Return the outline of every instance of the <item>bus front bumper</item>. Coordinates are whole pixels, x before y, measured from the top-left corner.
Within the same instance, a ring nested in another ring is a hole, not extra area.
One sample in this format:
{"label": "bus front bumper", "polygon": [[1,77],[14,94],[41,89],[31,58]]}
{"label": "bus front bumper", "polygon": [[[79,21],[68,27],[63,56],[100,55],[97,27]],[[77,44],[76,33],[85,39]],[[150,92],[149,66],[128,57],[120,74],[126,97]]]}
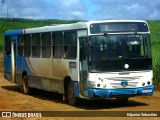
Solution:
{"label": "bus front bumper", "polygon": [[154,87],[154,85],[150,85],[152,86],[148,86],[139,88],[129,88],[113,89],[100,89],[90,88],[88,89],[89,95],[91,98],[97,98],[95,97],[104,98],[110,98],[128,96],[128,97],[131,96],[142,95],[149,96],[153,95]]}

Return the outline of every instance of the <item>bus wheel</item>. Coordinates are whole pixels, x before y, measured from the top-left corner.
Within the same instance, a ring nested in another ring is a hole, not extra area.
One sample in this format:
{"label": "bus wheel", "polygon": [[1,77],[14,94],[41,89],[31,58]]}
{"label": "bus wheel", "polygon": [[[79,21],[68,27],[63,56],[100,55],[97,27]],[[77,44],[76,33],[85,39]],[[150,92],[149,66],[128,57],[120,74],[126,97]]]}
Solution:
{"label": "bus wheel", "polygon": [[124,104],[128,102],[129,98],[128,97],[126,98],[117,98],[117,102],[120,103]]}
{"label": "bus wheel", "polygon": [[24,75],[22,81],[22,87],[21,85],[22,89],[21,87],[23,93],[25,94],[29,94],[30,93],[30,89],[28,85],[28,76],[26,75]]}
{"label": "bus wheel", "polygon": [[70,105],[75,105],[73,106],[78,105],[79,101],[79,100],[76,96],[75,98],[74,91],[74,90],[72,82],[70,81],[68,84],[67,92],[68,94],[67,98],[68,96],[68,101]]}

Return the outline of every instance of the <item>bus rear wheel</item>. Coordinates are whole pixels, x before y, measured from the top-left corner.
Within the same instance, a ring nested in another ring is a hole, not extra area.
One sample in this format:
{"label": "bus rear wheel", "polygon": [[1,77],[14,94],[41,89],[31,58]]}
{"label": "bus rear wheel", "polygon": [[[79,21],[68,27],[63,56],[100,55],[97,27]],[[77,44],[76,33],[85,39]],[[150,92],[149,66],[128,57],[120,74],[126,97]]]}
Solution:
{"label": "bus rear wheel", "polygon": [[21,89],[24,94],[30,94],[30,87],[28,85],[28,76],[26,75],[24,75],[22,79],[22,84]]}
{"label": "bus rear wheel", "polygon": [[79,102],[79,98],[75,97],[73,83],[71,81],[68,83],[67,93],[67,97],[69,104],[75,106],[76,104],[77,106]]}

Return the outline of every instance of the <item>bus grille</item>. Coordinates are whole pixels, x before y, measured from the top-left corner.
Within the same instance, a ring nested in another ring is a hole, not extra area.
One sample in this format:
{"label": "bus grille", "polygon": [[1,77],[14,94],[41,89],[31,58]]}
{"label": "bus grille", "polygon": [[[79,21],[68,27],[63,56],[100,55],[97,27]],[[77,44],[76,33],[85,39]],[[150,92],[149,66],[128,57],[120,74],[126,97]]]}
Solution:
{"label": "bus grille", "polygon": [[[109,82],[112,88],[133,88],[137,87],[139,82],[136,81],[142,77],[143,76],[137,76],[135,77],[116,77],[108,78],[106,79],[110,81]],[[126,80],[128,83],[128,85],[124,87],[121,85],[121,81],[124,80]]]}

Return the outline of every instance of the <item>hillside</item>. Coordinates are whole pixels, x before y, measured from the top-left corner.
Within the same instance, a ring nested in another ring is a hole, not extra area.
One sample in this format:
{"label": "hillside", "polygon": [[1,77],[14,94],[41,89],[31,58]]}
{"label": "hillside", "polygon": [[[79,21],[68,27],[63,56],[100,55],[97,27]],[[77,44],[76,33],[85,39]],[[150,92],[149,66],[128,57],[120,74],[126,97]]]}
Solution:
{"label": "hillside", "polygon": [[0,51],[2,51],[2,48],[4,37],[3,35],[6,30],[20,29],[27,28],[31,28],[45,26],[55,24],[65,24],[78,22],[81,20],[60,20],[54,19],[50,20],[52,19],[46,20],[34,20],[30,19],[16,18],[0,18]]}
{"label": "hillside", "polygon": [[[3,43],[4,37],[3,35],[4,31],[14,29],[30,28],[35,27],[39,27],[48,25],[57,24],[63,24],[79,22],[81,20],[69,20],[71,21],[65,20],[55,20],[57,19],[49,20],[34,20],[28,19],[14,18],[12,19],[0,18],[0,52],[2,51],[3,47]],[[160,44],[160,20],[150,20],[146,21],[148,22],[150,28],[151,34],[152,53],[153,58],[153,62],[154,78],[154,82],[156,85],[156,87],[160,87],[160,46],[159,48]]]}

